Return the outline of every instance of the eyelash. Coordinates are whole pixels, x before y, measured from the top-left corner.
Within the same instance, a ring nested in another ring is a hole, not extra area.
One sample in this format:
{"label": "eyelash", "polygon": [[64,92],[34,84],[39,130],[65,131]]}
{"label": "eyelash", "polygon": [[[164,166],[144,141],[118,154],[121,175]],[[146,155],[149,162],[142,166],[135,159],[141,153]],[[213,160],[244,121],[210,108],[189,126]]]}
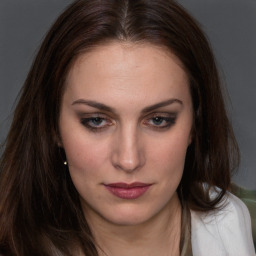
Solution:
{"label": "eyelash", "polygon": [[[98,116],[92,116],[94,117],[82,118],[81,121],[82,125],[83,125],[91,131],[95,132],[99,132],[104,129],[107,128],[107,127],[112,125],[112,124],[111,120],[104,117]],[[101,127],[89,123],[96,121],[98,118],[98,121],[103,122],[108,122],[107,124]]]}
{"label": "eyelash", "polygon": [[[160,130],[158,129],[164,130],[169,128],[175,124],[177,119],[176,115],[169,116],[165,116],[160,114],[158,116],[158,114],[151,117],[149,118],[144,122],[143,123],[148,125],[154,129]],[[158,120],[156,119],[159,119],[161,123],[160,125],[154,124],[149,124],[149,122],[153,122]],[[162,126],[162,122],[165,122],[164,126],[163,124]]]}
{"label": "eyelash", "polygon": [[[175,114],[154,114],[154,116],[146,119],[143,123],[145,125],[155,130],[160,130],[164,131],[172,126],[176,123],[177,115]],[[100,132],[107,128],[108,127],[113,125],[113,123],[111,119],[99,116],[90,116],[92,117],[85,118],[81,118],[81,124],[85,126],[88,129],[93,132]],[[158,121],[157,120],[158,118],[161,123],[162,124],[156,125],[158,124],[150,124],[150,122]],[[102,126],[98,126],[103,122],[107,123]],[[97,125],[98,124],[94,124],[91,122],[96,122],[101,122]],[[164,126],[162,123],[165,122]]]}

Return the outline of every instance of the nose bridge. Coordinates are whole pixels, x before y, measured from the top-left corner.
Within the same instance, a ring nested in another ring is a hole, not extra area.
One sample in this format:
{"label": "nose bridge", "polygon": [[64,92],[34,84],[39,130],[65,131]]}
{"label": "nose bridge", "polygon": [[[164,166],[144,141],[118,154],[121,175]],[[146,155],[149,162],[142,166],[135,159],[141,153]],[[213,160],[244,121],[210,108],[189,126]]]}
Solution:
{"label": "nose bridge", "polygon": [[116,167],[125,171],[129,171],[129,172],[133,171],[137,169],[143,165],[145,160],[143,149],[139,132],[136,126],[134,125],[128,125],[130,126],[126,126],[119,129],[117,136],[115,149],[113,157],[113,163]]}

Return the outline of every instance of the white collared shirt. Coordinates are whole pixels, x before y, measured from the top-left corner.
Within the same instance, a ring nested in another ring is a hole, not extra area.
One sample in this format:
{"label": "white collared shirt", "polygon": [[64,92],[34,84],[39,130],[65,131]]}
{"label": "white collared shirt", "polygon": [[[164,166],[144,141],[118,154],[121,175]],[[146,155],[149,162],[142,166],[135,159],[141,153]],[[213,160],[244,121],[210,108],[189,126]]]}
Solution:
{"label": "white collared shirt", "polygon": [[224,198],[224,207],[219,210],[214,211],[210,213],[202,213],[191,211],[191,240],[193,256],[256,256],[253,243],[251,225],[251,218],[248,209],[242,201],[231,193],[228,192]]}

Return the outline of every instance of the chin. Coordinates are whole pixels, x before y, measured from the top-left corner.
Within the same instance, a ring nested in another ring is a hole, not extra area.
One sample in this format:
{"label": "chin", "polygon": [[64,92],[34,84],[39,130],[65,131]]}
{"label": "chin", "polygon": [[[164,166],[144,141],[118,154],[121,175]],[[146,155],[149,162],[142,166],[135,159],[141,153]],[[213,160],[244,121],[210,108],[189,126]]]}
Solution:
{"label": "chin", "polygon": [[156,215],[157,215],[157,211],[155,211],[152,209],[148,209],[144,206],[140,205],[132,206],[134,205],[128,205],[120,207],[114,209],[110,212],[107,214],[105,213],[102,217],[109,222],[115,225],[124,226],[134,226],[139,225],[145,223],[151,219]]}
{"label": "chin", "polygon": [[124,216],[120,217],[120,216],[115,217],[113,216],[112,218],[108,218],[107,220],[108,222],[114,224],[112,225],[125,226],[135,226],[140,225],[148,221],[150,218],[143,216]]}

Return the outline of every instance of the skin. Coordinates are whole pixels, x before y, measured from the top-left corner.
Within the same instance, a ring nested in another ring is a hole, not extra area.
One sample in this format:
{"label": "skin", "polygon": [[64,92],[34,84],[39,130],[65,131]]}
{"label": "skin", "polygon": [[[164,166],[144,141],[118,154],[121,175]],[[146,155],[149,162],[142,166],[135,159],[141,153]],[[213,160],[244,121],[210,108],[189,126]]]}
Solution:
{"label": "skin", "polygon": [[[76,60],[68,75],[61,108],[60,121],[61,144],[65,150],[72,180],[80,196],[84,214],[99,245],[110,256],[141,255],[179,255],[180,226],[181,222],[181,207],[176,191],[182,176],[186,152],[191,140],[191,133],[193,118],[191,96],[189,90],[189,83],[187,75],[178,59],[165,49],[148,44],[121,43],[116,41],[99,46],[90,52],[82,55]],[[150,184],[149,188],[141,197],[134,199],[122,199],[109,192],[104,185],[117,182],[124,182],[129,184],[133,182],[141,182]],[[164,102],[163,106],[148,107]],[[103,109],[98,103],[108,107]]]}

